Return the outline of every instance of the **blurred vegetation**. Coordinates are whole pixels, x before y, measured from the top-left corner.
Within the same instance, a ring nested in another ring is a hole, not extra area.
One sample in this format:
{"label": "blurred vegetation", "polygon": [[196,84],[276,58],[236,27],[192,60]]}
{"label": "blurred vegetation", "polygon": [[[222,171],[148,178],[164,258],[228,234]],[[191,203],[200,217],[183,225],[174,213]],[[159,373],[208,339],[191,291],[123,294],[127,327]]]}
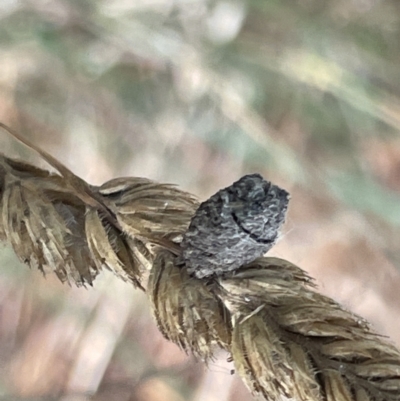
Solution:
{"label": "blurred vegetation", "polygon": [[[244,174],[257,171],[293,193],[287,233],[277,252],[310,270],[323,284],[322,289],[372,320],[381,331],[400,343],[398,319],[399,258],[400,196],[400,3],[394,0],[355,0],[324,2],[313,0],[212,0],[1,0],[0,8],[0,118],[66,163],[75,172],[94,184],[116,176],[136,175],[176,183],[204,198]],[[83,392],[95,392],[95,400],[212,400],[211,389],[222,389],[215,383],[216,371],[230,383],[217,399],[239,401],[249,396],[221,361],[211,367],[211,374],[162,340],[148,316],[144,298],[107,276],[89,291],[64,288],[53,279],[43,280],[38,273],[19,266],[8,249],[0,252],[1,275],[0,334],[0,395],[37,399],[58,398]],[[108,321],[103,308],[123,305],[126,296],[130,300],[104,352],[110,355],[96,365],[91,334],[100,338]],[[40,163],[34,156],[2,134],[0,140],[2,152]],[[350,276],[353,284],[333,280],[332,266],[340,265],[338,276]],[[90,379],[79,373],[89,367],[96,370]],[[72,334],[68,337],[59,325],[67,324]],[[53,338],[58,335],[65,339],[60,347]],[[43,362],[55,349],[57,355]]]}

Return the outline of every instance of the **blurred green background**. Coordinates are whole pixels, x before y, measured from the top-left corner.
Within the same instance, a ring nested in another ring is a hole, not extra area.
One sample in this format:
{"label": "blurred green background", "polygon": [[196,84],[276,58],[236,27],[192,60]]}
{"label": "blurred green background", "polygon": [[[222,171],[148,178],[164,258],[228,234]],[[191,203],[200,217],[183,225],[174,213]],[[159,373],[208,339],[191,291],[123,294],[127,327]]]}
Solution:
{"label": "blurred green background", "polygon": [[[282,238],[271,253],[304,267],[317,279],[320,290],[371,321],[376,329],[400,345],[400,195],[400,4],[397,0],[297,1],[282,0],[222,1],[187,0],[1,0],[0,5],[0,119],[55,156],[88,182],[99,184],[115,176],[143,176],[160,181],[175,183],[203,199],[247,173],[258,172],[291,192],[289,216]],[[44,280],[39,273],[19,264],[8,247],[0,248],[0,398],[5,400],[232,401],[250,400],[247,392],[223,354],[207,368],[164,340],[152,321],[144,295],[106,273],[97,279],[93,289],[76,289],[61,285],[53,276]],[[34,155],[1,132],[0,148],[5,154],[46,166]]]}

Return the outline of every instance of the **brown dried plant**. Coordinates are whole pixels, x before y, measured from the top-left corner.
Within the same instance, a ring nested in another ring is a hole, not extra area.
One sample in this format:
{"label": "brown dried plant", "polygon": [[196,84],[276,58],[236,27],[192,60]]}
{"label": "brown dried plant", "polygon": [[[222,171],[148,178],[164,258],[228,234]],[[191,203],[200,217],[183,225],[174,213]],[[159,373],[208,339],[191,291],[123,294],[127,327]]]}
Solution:
{"label": "brown dried plant", "polygon": [[[89,185],[52,157],[0,122],[0,127],[41,155],[57,172],[51,173],[0,154],[0,240],[10,244],[21,261],[46,273],[54,270],[60,280],[81,285],[92,285],[95,278],[104,267],[148,294],[158,327],[165,337],[206,362],[213,357],[215,349],[223,348],[231,354],[237,370],[252,392],[269,401],[289,400],[304,401],[400,401],[400,353],[391,343],[371,330],[367,322],[316,291],[312,281],[303,270],[287,261],[269,257],[257,257],[262,250],[268,250],[273,244],[287,207],[287,193],[255,175],[237,182],[200,205],[193,196],[171,185],[161,184],[142,178],[117,178],[97,187]],[[267,227],[268,239],[262,239],[265,231],[258,231],[271,220],[262,213],[265,207],[277,219]],[[226,205],[232,206],[232,221],[226,218]],[[255,257],[247,264],[252,249],[256,249]],[[218,260],[219,266],[215,275],[212,268]],[[255,248],[249,248],[249,243],[255,243]],[[200,261],[204,253],[204,267]]]}

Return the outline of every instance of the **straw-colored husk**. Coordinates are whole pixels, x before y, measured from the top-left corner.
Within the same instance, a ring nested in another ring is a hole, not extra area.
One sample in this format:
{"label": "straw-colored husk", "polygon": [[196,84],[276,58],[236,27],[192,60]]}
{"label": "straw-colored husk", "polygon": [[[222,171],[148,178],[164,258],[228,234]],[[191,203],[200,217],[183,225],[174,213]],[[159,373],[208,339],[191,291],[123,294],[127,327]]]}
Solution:
{"label": "straw-colored husk", "polygon": [[182,235],[186,230],[192,217],[197,209],[198,203],[192,195],[178,189],[174,185],[157,183],[148,179],[135,177],[129,177],[125,178],[119,178],[108,181],[98,188],[98,192],[102,195],[102,199],[104,203],[116,216],[123,230],[132,237],[140,236],[152,239],[167,237],[172,240]]}
{"label": "straw-colored husk", "polygon": [[98,269],[92,256],[86,240],[84,223],[85,205],[70,191],[64,187],[61,177],[23,163],[12,160],[0,155],[0,181],[2,185],[0,207],[1,219],[0,237],[9,242],[20,260],[32,267],[37,268],[44,273],[54,271],[61,281],[73,282],[78,285],[91,284],[98,273]]}
{"label": "straw-colored husk", "polygon": [[157,324],[160,330],[167,339],[175,343],[186,351],[190,351],[195,355],[206,361],[211,358],[217,345],[225,349],[230,349],[231,321],[230,314],[222,302],[211,290],[206,282],[190,276],[184,267],[177,267],[175,263],[176,257],[168,251],[159,251],[151,270],[147,290]]}
{"label": "straw-colored husk", "polygon": [[230,277],[220,280],[220,296],[229,307],[233,317],[232,355],[239,372],[253,392],[262,394],[268,401],[281,400],[282,395],[300,401],[361,401],[365,400],[386,401],[400,400],[400,353],[390,342],[372,331],[366,321],[346,310],[331,299],[318,293],[309,284],[309,278],[301,269],[284,260],[273,258],[261,258],[244,267]]}

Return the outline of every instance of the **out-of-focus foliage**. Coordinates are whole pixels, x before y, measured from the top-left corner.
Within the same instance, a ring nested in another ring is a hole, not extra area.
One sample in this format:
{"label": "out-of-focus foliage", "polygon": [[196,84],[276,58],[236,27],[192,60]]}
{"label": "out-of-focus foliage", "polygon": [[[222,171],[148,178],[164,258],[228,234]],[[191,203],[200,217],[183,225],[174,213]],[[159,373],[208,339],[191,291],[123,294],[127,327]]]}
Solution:
{"label": "out-of-focus foliage", "polygon": [[[359,0],[323,2],[315,0],[253,0],[249,1],[163,0],[1,0],[0,7],[0,118],[61,160],[84,179],[97,184],[117,176],[141,176],[177,184],[203,198],[247,173],[256,171],[288,190],[292,195],[286,234],[275,250],[277,255],[301,265],[320,280],[322,290],[374,322],[378,330],[400,343],[399,294],[400,156],[400,44],[400,5],[397,1]],[[53,397],[60,400],[60,394],[96,393],[94,400],[208,400],[212,393],[218,400],[248,400],[248,394],[230,375],[224,360],[213,363],[209,373],[162,340],[147,314],[148,307],[139,294],[127,285],[99,276],[94,290],[70,289],[19,266],[8,249],[0,252],[0,394],[22,397]],[[33,155],[2,135],[0,147],[5,154],[40,163]]]}

